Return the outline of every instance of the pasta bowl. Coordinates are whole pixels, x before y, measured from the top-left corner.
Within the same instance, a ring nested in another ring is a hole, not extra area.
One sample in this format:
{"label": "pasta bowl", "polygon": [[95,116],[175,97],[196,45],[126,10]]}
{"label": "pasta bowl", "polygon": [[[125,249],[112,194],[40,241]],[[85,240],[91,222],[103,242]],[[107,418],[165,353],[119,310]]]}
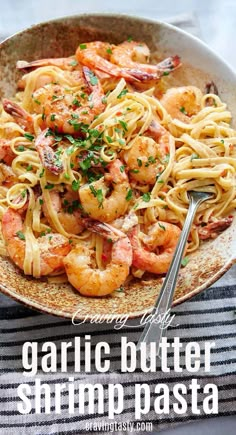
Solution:
{"label": "pasta bowl", "polygon": [[[65,57],[73,54],[79,43],[97,40],[108,41],[116,44],[125,40],[131,36],[135,40],[145,41],[153,52],[157,53],[158,57],[162,58],[177,54],[181,57],[182,67],[169,77],[169,86],[194,85],[204,90],[206,83],[212,81],[216,83],[222,100],[226,102],[233,115],[233,123],[236,118],[236,77],[233,71],[201,41],[174,27],[161,22],[122,15],[112,15],[87,14],[78,16],[67,17],[36,25],[9,38],[0,45],[0,96],[9,98],[16,93],[16,84],[21,74],[15,68],[18,59],[30,61],[43,58],[58,57]],[[19,302],[39,311],[67,318],[72,318],[76,312],[79,319],[87,319],[95,315],[112,316],[126,315],[130,317],[137,317],[151,310],[163,281],[162,277],[149,280],[144,279],[133,281],[124,287],[123,291],[101,298],[93,298],[83,297],[68,284],[60,284],[50,283],[45,280],[31,278],[16,268],[8,258],[0,257],[0,285],[1,291]],[[189,256],[189,262],[180,272],[174,299],[174,304],[182,303],[211,285],[223,275],[232,265],[235,261],[236,255],[236,218],[230,227],[219,235],[216,239],[202,243],[199,249]]]}

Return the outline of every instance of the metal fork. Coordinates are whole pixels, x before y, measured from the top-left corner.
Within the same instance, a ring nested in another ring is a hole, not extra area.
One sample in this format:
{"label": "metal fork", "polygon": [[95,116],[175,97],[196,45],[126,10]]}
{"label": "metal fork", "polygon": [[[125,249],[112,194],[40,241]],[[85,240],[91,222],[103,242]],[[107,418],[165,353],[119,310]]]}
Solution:
{"label": "metal fork", "polygon": [[[166,313],[170,310],[177,281],[178,274],[190,230],[197,210],[200,204],[213,196],[212,193],[193,191],[189,191],[188,194],[190,202],[189,208],[183,228],[171,263],[153,310],[151,314],[162,314]],[[137,349],[140,350],[140,346],[144,341],[147,345],[153,342],[157,342],[157,355],[159,354],[160,344],[162,337],[164,331],[160,323],[151,323],[146,325],[137,344]]]}

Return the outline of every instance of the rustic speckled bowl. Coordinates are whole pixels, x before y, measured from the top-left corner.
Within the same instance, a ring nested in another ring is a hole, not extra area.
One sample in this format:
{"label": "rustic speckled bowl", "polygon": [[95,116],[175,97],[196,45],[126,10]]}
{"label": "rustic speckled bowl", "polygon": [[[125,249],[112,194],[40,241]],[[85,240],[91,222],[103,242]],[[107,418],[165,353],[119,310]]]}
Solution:
{"label": "rustic speckled bowl", "polygon": [[[169,25],[154,21],[121,15],[99,15],[95,14],[69,17],[40,24],[15,35],[3,42],[0,46],[0,96],[11,97],[15,91],[15,85],[19,75],[15,67],[16,61],[20,59],[29,60],[51,57],[62,57],[73,54],[79,43],[94,40],[107,40],[116,44],[131,36],[136,40],[145,41],[150,47],[152,51],[157,51],[158,57],[162,57],[177,54],[181,56],[183,67],[167,78],[171,85],[184,85],[189,84],[196,85],[204,90],[206,82],[213,80],[217,85],[222,99],[227,102],[230,109],[236,118],[236,77],[232,70],[216,55],[200,41],[184,32]],[[136,282],[125,288],[124,293],[117,293],[111,296],[100,298],[84,298],[69,285],[56,285],[24,276],[7,258],[0,258],[0,287],[3,293],[37,310],[63,317],[71,318],[75,312],[79,311],[79,318],[96,314],[111,315],[127,314],[131,317],[135,317],[152,308],[163,279],[158,278],[154,281]],[[203,244],[199,250],[190,256],[190,260],[186,267],[181,270],[175,294],[174,303],[178,304],[192,297],[215,282],[234,263],[236,256],[236,218],[233,224],[215,240]]]}

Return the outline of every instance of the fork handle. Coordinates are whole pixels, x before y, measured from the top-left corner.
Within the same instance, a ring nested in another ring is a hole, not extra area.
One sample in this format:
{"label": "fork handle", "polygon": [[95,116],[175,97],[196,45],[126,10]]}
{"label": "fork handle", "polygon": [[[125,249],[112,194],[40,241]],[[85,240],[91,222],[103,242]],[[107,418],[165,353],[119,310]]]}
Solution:
{"label": "fork handle", "polygon": [[[195,197],[190,196],[190,204],[184,225],[178,242],[176,248],[174,255],[167,274],[160,292],[159,296],[153,309],[152,314],[158,313],[159,314],[163,314],[167,312],[172,305],[173,297],[177,281],[178,274],[181,264],[182,259],[190,230],[193,221],[198,207],[205,199],[199,196]],[[152,323],[146,325],[143,331],[137,344],[137,349],[140,350],[140,346],[143,341],[148,345],[152,342],[157,342],[157,354],[159,354],[159,348],[161,339],[163,334],[163,330],[160,326],[160,324]]]}

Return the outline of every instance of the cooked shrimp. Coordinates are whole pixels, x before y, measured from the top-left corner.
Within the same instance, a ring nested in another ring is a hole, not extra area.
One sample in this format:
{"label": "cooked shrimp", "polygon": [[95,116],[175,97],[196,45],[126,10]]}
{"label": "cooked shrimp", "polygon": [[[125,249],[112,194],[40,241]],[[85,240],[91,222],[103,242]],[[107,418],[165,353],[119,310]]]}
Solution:
{"label": "cooked shrimp", "polygon": [[179,66],[180,66],[180,60],[178,56],[170,57],[166,59],[155,65],[149,63],[150,50],[146,44],[135,41],[124,41],[124,42],[116,46],[112,49],[112,53],[110,58],[111,62],[121,67],[129,69],[130,73],[134,75],[138,78],[140,73],[145,73],[150,75],[150,79],[158,79],[165,73],[171,72]]}
{"label": "cooked shrimp", "polygon": [[16,156],[14,152],[12,150],[10,145],[10,141],[2,138],[0,140],[0,160],[10,166],[13,160]]}
{"label": "cooked shrimp", "polygon": [[63,167],[62,163],[59,159],[55,152],[53,151],[52,147],[55,143],[55,139],[53,135],[51,135],[49,129],[45,129],[47,130],[42,131],[37,137],[35,141],[35,147],[38,152],[41,161],[44,168],[48,169],[51,172],[56,175],[62,172],[63,172]]}
{"label": "cooked shrimp", "polygon": [[[147,235],[142,233],[140,233],[141,238],[139,238],[138,225],[130,232],[129,236],[133,250],[133,264],[136,268],[156,274],[162,274],[167,272],[175,250],[181,231],[176,225],[160,221],[155,223],[150,227]],[[141,245],[143,241],[144,246]],[[158,252],[154,252],[158,249]]]}
{"label": "cooked shrimp", "polygon": [[[76,52],[76,58],[83,64],[93,69],[97,69],[116,77],[122,77],[129,81],[146,81],[157,80],[162,76],[164,72],[168,72],[172,71],[180,65],[180,61],[178,56],[167,59],[157,65],[148,65],[135,62],[132,58],[133,56],[142,61],[144,57],[146,61],[149,54],[147,46],[140,47],[140,43],[126,41],[122,44],[116,46],[99,41],[83,44],[83,47],[79,46]],[[120,56],[122,60],[120,61]]]}
{"label": "cooked shrimp", "polygon": [[45,125],[58,133],[62,133],[74,135],[80,135],[84,125],[89,125],[94,119],[98,115],[104,110],[105,104],[103,100],[104,94],[103,90],[99,81],[92,71],[85,67],[83,67],[83,72],[90,95],[82,98],[80,95],[67,92],[64,87],[57,85],[47,87],[46,86],[33,93],[33,100],[37,99],[40,103],[37,109],[39,113],[43,113]]}
{"label": "cooked shrimp", "polygon": [[22,127],[25,131],[32,133],[34,132],[33,121],[33,117],[24,109],[16,103],[11,101],[7,99],[3,99],[3,109],[4,109],[6,113],[10,114],[14,119],[16,123]]}
{"label": "cooked shrimp", "polygon": [[108,43],[99,41],[95,41],[89,43],[83,44],[78,46],[76,53],[76,57],[79,62],[94,70],[99,70],[106,73],[110,76],[118,77],[119,78],[123,77],[129,81],[133,81],[137,79],[123,69],[113,64],[108,60],[110,57],[110,52],[114,46]]}
{"label": "cooked shrimp", "polygon": [[70,71],[76,68],[78,64],[74,57],[72,56],[73,57],[61,58],[47,58],[35,60],[30,62],[22,60],[17,61],[16,65],[17,69],[29,69],[36,68],[44,66],[56,66],[64,70],[68,70]]}
{"label": "cooked shrimp", "polygon": [[158,139],[157,130],[155,136],[156,140],[150,137],[144,136],[138,136],[133,143],[131,148],[124,153],[124,159],[130,172],[130,177],[140,183],[145,184],[155,184],[157,177],[163,170],[168,160],[167,156],[169,152],[169,144],[170,136],[169,132],[160,126],[159,131],[159,137]]}
{"label": "cooked shrimp", "polygon": [[93,263],[92,252],[84,245],[78,244],[64,259],[64,263],[69,282],[84,296],[104,296],[109,294],[122,285],[125,281],[129,273],[129,269],[132,263],[132,250],[130,242],[126,235],[107,224],[104,224],[97,221],[88,220],[86,224],[88,229],[101,235],[106,239],[112,240],[111,258],[109,263],[106,266],[105,270],[101,270],[93,267]]}
{"label": "cooked shrimp", "polygon": [[0,163],[0,185],[6,186],[9,187],[11,186],[18,181],[18,178],[14,172],[13,173],[12,167],[3,163]]}
{"label": "cooked shrimp", "polygon": [[[52,205],[58,216],[59,221],[64,228],[67,233],[73,234],[77,234],[81,233],[84,229],[84,225],[82,221],[81,212],[78,210],[72,210],[70,213],[67,211],[69,207],[73,208],[73,204],[77,203],[78,199],[73,198],[70,191],[63,195],[63,202],[58,192],[53,189],[50,193],[50,197]],[[53,222],[51,222],[51,218],[48,209],[47,202],[44,200],[42,208],[45,216],[49,222],[53,228]],[[63,204],[67,203],[63,208]],[[67,204],[67,209],[65,208]],[[44,199],[44,194],[43,197]]]}
{"label": "cooked shrimp", "polygon": [[[103,177],[89,184],[83,185],[79,190],[79,195],[82,206],[85,212],[94,219],[104,222],[110,222],[125,214],[128,208],[129,203],[126,198],[129,190],[129,184],[127,174],[122,172],[123,166],[120,160],[116,159],[109,164],[109,174],[107,174]],[[107,184],[108,180],[112,184],[113,190],[110,194]],[[109,193],[109,196],[105,196]]]}
{"label": "cooked shrimp", "polygon": [[218,236],[219,232],[221,232],[228,228],[232,223],[233,221],[233,216],[228,216],[217,221],[213,222],[210,223],[205,226],[199,228],[198,230],[199,238],[203,240],[209,239],[210,238],[214,238]]}
{"label": "cooked shrimp", "polygon": [[[21,211],[8,208],[4,214],[2,220],[2,230],[3,238],[6,244],[6,248],[11,259],[20,269],[24,270],[24,262],[26,245],[24,233],[23,217]],[[63,236],[61,234],[51,233],[36,239],[39,246],[40,254],[40,276],[48,275],[54,272],[58,272],[64,269],[63,259],[70,251],[71,247],[69,241]]]}
{"label": "cooked shrimp", "polygon": [[201,107],[200,105],[202,96],[200,89],[194,86],[184,86],[182,87],[176,87],[168,89],[161,99],[161,103],[173,119],[177,119],[186,123],[188,123],[191,121],[191,117],[199,112]]}

